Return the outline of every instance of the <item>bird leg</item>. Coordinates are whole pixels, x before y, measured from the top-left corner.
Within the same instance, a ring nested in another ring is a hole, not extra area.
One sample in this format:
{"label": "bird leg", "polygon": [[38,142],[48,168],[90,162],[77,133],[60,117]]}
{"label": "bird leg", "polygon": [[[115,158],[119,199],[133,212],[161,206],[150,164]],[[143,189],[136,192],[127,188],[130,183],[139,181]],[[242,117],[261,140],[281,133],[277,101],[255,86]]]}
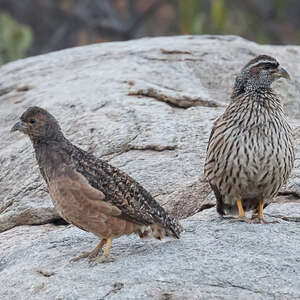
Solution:
{"label": "bird leg", "polygon": [[279,221],[265,221],[263,217],[263,200],[260,200],[258,206],[258,215],[254,215],[253,214],[252,219],[254,219],[254,220],[258,218],[258,223],[263,224],[279,223],[277,222]]}
{"label": "bird leg", "polygon": [[105,263],[114,261],[114,260],[110,255],[110,250],[112,239],[113,238],[108,238],[105,243],[105,251],[104,249],[103,255],[97,258],[97,257],[90,259],[90,261],[91,265],[95,265],[99,263]]}
{"label": "bird leg", "polygon": [[238,218],[232,220],[232,221],[237,222],[237,221],[242,222],[251,223],[251,220],[246,217],[245,214],[242,204],[242,203],[241,199],[238,199],[237,202],[237,204],[239,216]]}
{"label": "bird leg", "polygon": [[258,217],[261,222],[263,219],[263,201],[261,200],[259,201],[258,210],[259,210],[258,213]]}
{"label": "bird leg", "polygon": [[103,238],[92,251],[88,252],[84,252],[80,255],[71,260],[72,262],[76,262],[80,260],[81,259],[85,258],[89,258],[89,260],[91,260],[97,256],[103,247],[106,242],[105,238],[104,240]]}
{"label": "bird leg", "polygon": [[241,199],[238,199],[237,201],[237,205],[238,209],[239,217],[245,217],[245,213],[242,205]]}

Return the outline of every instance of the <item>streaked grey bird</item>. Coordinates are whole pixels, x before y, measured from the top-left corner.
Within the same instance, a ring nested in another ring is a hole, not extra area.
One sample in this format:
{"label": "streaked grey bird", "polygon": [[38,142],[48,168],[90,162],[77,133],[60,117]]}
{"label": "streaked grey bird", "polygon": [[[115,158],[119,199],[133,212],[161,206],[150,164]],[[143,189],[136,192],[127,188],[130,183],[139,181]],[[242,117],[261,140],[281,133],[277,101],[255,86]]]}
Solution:
{"label": "streaked grey bird", "polygon": [[[214,122],[208,144],[204,171],[217,200],[217,211],[220,215],[231,214],[239,214],[239,221],[267,223],[263,218],[263,209],[264,203],[272,201],[278,191],[287,180],[291,172],[294,161],[294,139],[292,130],[286,119],[281,102],[270,86],[274,81],[280,78],[290,79],[289,75],[285,69],[280,66],[275,58],[265,55],[260,55],[246,64],[237,77],[234,85],[230,103],[223,114]],[[256,218],[249,219],[245,217],[245,211],[254,210],[259,213]]]}

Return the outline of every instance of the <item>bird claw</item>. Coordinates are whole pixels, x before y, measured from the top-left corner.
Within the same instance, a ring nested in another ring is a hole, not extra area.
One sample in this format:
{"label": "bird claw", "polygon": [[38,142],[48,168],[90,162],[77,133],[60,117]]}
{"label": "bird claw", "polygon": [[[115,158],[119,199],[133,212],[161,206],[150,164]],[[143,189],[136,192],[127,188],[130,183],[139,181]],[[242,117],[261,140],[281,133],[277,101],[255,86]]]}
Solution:
{"label": "bird claw", "polygon": [[250,219],[246,217],[240,217],[232,219],[231,222],[246,222],[248,224],[269,224],[280,223],[277,221],[267,221],[263,219],[259,219],[258,216],[255,215]]}
{"label": "bird claw", "polygon": [[98,252],[96,253],[95,251],[91,251],[89,252],[84,252],[80,255],[72,259],[71,258],[71,262],[76,262],[82,259],[86,258],[90,259],[88,260],[90,261],[96,258],[98,254]]}
{"label": "bird claw", "polygon": [[267,221],[263,219],[255,218],[252,217],[252,223],[255,224],[272,224],[279,223],[279,221]]}
{"label": "bird claw", "polygon": [[115,259],[109,255],[107,255],[103,254],[102,256],[98,257],[90,258],[89,260],[89,264],[90,266],[94,266],[100,263],[109,263],[114,261]]}
{"label": "bird claw", "polygon": [[88,257],[90,253],[88,252],[83,252],[82,254],[70,260],[72,262],[76,262],[84,258],[87,258]]}
{"label": "bird claw", "polygon": [[237,218],[235,218],[229,221],[234,222],[247,222],[245,223],[250,224],[254,222],[250,219],[246,217],[242,217],[240,216]]}

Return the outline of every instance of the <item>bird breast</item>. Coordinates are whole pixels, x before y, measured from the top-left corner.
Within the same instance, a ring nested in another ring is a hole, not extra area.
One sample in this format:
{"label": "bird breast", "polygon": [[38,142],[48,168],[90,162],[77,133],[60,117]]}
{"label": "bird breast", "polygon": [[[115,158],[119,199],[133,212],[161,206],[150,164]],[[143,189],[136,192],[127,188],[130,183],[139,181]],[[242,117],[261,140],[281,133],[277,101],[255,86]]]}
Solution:
{"label": "bird breast", "polygon": [[280,110],[270,112],[269,108],[265,108],[260,105],[254,109],[243,109],[227,118],[221,119],[215,127],[215,131],[209,144],[206,165],[206,173],[210,182],[218,187],[222,194],[226,194],[230,197],[258,197],[269,198],[274,196],[287,179],[291,171],[294,158],[292,133],[291,129]]}

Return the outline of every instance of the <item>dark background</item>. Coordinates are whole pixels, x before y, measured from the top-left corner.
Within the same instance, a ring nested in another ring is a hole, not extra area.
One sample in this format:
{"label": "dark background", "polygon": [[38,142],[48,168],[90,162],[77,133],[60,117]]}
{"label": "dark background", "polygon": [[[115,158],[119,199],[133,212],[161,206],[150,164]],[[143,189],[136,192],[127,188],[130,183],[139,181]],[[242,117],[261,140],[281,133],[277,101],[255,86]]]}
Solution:
{"label": "dark background", "polygon": [[300,44],[300,0],[172,0],[0,0],[0,64],[24,57],[76,46],[109,41],[121,41],[148,36],[156,36],[190,34],[235,34],[259,43],[278,44]]}

